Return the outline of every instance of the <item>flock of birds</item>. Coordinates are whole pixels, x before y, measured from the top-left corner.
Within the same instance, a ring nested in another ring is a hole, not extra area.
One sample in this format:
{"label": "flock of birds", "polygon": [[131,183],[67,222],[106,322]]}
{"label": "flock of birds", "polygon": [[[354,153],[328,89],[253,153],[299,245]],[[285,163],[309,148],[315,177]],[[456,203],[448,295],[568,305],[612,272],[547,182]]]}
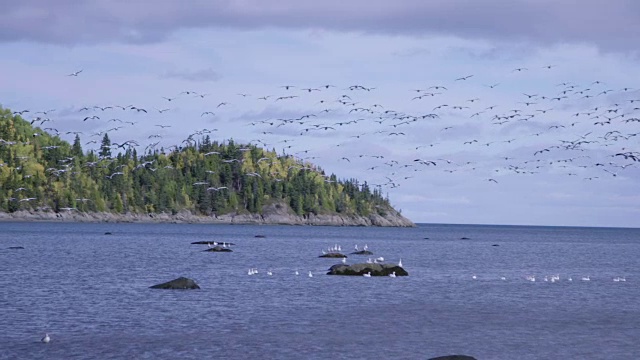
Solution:
{"label": "flock of birds", "polygon": [[[629,87],[614,87],[598,80],[585,84],[561,82],[536,91],[524,91],[519,94],[507,93],[515,102],[505,106],[505,94],[499,92],[501,83],[483,84],[474,82],[477,76],[470,74],[453,79],[448,84],[432,84],[393,95],[414,111],[404,111],[389,104],[376,103],[377,88],[361,85],[338,86],[330,84],[313,87],[281,85],[275,93],[254,95],[242,93],[215,100],[207,93],[185,90],[157,99],[155,108],[129,104],[97,104],[59,111],[51,110],[22,109],[14,112],[51,134],[70,138],[79,135],[85,138],[83,146],[94,145],[96,153],[100,151],[100,140],[106,133],[111,137],[114,152],[136,147],[139,154],[154,151],[168,152],[197,143],[202,137],[221,131],[211,126],[186,134],[184,139],[176,138],[190,124],[216,124],[227,127],[219,133],[228,138],[242,125],[241,134],[248,138],[248,143],[267,149],[277,149],[304,162],[319,162],[324,165],[342,162],[344,167],[370,179],[369,184],[387,190],[396,188],[413,178],[420,182],[432,172],[479,174],[474,177],[498,185],[503,175],[532,175],[542,173],[566,176],[588,181],[606,177],[614,178],[635,167],[640,158],[640,152],[634,150],[640,131],[640,91]],[[539,69],[517,68],[505,75],[507,81],[515,81],[522,73],[555,71],[557,66],[547,65]],[[69,170],[70,163],[61,163],[59,168],[48,170],[52,177]],[[481,96],[463,94],[483,87]],[[74,78],[82,77],[83,69],[67,75]],[[250,110],[241,115],[233,112],[242,109],[262,109],[257,112]],[[142,170],[154,171],[159,170],[150,163]],[[0,146],[12,146],[10,141],[0,139]],[[124,174],[120,171],[112,174],[108,178]],[[34,200],[27,197],[19,201]]]}
{"label": "flock of birds", "polygon": [[[553,275],[546,275],[540,278],[535,275],[525,275],[524,280],[531,282],[541,281],[545,282],[554,283],[562,281],[560,274],[555,274]],[[614,282],[626,282],[626,277],[622,276],[616,276],[611,279]],[[577,280],[584,281],[590,281],[592,280],[591,276],[581,276],[575,279]],[[574,280],[573,276],[569,275],[564,279],[569,282],[573,282]],[[471,275],[471,279],[476,280],[482,280],[475,274]],[[498,278],[503,281],[507,281],[507,277],[501,276]]]}
{"label": "flock of birds", "polygon": [[[336,244],[325,249],[327,250],[323,249],[321,251],[323,255],[330,254],[341,254],[342,248],[340,245]],[[384,257],[379,257],[375,258],[368,258],[366,262],[371,264],[376,263],[382,263],[385,261]],[[247,274],[248,276],[260,274],[260,272],[257,267],[252,267],[248,269]],[[273,276],[274,274],[273,269],[269,269],[265,272],[267,276]],[[387,275],[392,278],[397,278],[395,271]],[[308,271],[307,276],[311,278],[314,276],[313,271]],[[396,266],[403,267],[402,259],[400,259]],[[363,277],[372,277],[371,272],[363,274]],[[347,257],[342,257],[341,262],[344,264],[346,264]],[[299,276],[300,272],[296,269],[293,273],[295,276]],[[362,250],[368,251],[368,245],[365,244]],[[357,244],[354,247],[356,252],[360,251]],[[212,244],[208,244],[209,247],[212,248]],[[214,242],[213,246],[219,245]]]}
{"label": "flock of birds", "polygon": [[[591,181],[604,177],[617,177],[640,162],[640,152],[636,150],[640,124],[640,90],[629,87],[613,87],[600,80],[582,84],[561,82],[533,91],[522,91],[518,94],[508,93],[512,103],[506,105],[500,83],[473,83],[476,75],[471,74],[452,79],[448,84],[428,84],[421,88],[405,89],[407,96],[396,93],[392,96],[412,111],[375,101],[377,88],[363,85],[302,87],[297,85],[281,85],[276,93],[255,95],[239,93],[228,98],[213,100],[212,94],[186,90],[162,97],[151,107],[129,104],[98,104],[61,110],[23,109],[14,112],[50,134],[72,139],[76,134],[85,138],[84,146],[94,145],[93,151],[100,152],[100,140],[107,133],[112,140],[112,151],[136,148],[140,154],[152,151],[173,151],[196,143],[201,137],[218,133],[219,129],[210,126],[191,132],[183,139],[176,139],[189,123],[218,124],[222,127],[240,123],[246,127],[240,133],[250,138],[248,143],[265,148],[274,148],[305,161],[320,159],[348,163],[351,169],[369,171],[379,188],[393,189],[426,171],[441,171],[449,174],[479,172],[485,181],[499,184],[497,175],[533,175],[544,171]],[[505,72],[507,82],[527,71],[554,71],[556,65],[547,65],[537,69],[521,67]],[[71,170],[70,159],[48,172],[53,176]],[[185,119],[184,107],[191,107],[200,115]],[[543,276],[542,281],[553,283],[561,281],[560,275]],[[263,109],[239,115],[231,113],[235,104],[235,111],[243,109]],[[84,69],[67,74],[73,79],[83,75]],[[12,146],[16,143],[0,138],[0,146]],[[481,92],[466,97],[460,94],[481,88]],[[249,268],[247,275],[259,275],[258,268]],[[526,275],[527,282],[541,281],[534,275]],[[151,164],[144,164],[142,170],[157,171]],[[40,340],[46,344],[52,340],[48,333]],[[613,277],[613,282],[626,282],[626,277]],[[18,201],[27,202],[37,199],[25,196]],[[231,131],[224,130],[220,135],[230,138]],[[575,280],[592,281],[590,275]],[[116,171],[109,178],[125,173]],[[385,261],[377,257],[370,262]],[[563,280],[571,282],[573,278],[569,276]],[[47,146],[45,152],[57,146]],[[269,270],[265,274],[273,276],[273,271]],[[340,251],[340,247],[327,250]],[[481,279],[474,274],[472,280]]]}

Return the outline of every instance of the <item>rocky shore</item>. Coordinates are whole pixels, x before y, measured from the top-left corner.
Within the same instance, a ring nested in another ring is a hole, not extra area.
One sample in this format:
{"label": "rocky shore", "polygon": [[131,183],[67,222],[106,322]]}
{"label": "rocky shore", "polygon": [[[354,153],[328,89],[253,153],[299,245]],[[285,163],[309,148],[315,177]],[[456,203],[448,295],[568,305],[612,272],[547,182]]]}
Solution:
{"label": "rocky shore", "polygon": [[393,209],[386,210],[384,215],[372,214],[367,216],[336,214],[324,214],[301,216],[294,214],[288,206],[280,204],[273,204],[262,208],[262,213],[250,214],[233,213],[207,216],[195,215],[186,210],[181,211],[176,214],[164,213],[138,214],[134,213],[118,214],[106,212],[93,212],[89,213],[73,210],[56,213],[52,211],[36,210],[23,210],[11,213],[0,212],[0,221],[33,221],[115,223],[193,223],[226,224],[284,225],[344,226],[415,227],[414,223]]}

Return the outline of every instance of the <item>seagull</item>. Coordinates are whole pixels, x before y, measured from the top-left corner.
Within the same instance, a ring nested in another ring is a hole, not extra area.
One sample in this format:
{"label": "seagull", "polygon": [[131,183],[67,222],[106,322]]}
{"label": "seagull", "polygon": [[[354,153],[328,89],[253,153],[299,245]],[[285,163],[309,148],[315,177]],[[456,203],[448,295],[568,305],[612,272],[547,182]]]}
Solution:
{"label": "seagull", "polygon": [[67,75],[68,76],[76,76],[76,77],[84,70],[80,70],[78,71],[77,71]]}
{"label": "seagull", "polygon": [[394,278],[396,277],[396,275],[395,271],[390,274],[387,276]]}
{"label": "seagull", "polygon": [[309,270],[308,277],[313,277],[313,275],[311,271],[310,272]]}
{"label": "seagull", "polygon": [[362,275],[365,277],[371,277],[371,272],[369,272]]}
{"label": "seagull", "polygon": [[45,333],[45,335],[41,340],[41,342],[45,343],[49,343],[51,339],[49,335],[47,334],[49,333]]}
{"label": "seagull", "polygon": [[402,260],[400,259],[398,263],[398,266],[400,267],[404,266],[402,264]]}

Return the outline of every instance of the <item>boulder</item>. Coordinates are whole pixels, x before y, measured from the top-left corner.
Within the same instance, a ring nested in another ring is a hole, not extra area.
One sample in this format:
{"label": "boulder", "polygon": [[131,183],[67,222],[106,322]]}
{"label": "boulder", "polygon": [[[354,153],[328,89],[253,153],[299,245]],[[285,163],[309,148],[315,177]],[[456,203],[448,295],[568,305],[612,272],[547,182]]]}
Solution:
{"label": "boulder", "polygon": [[231,249],[220,246],[215,246],[215,247],[204,250],[206,252],[232,252],[232,250]]}
{"label": "boulder", "polygon": [[152,286],[149,288],[156,289],[200,289],[200,287],[196,284],[194,280],[183,277],[181,277],[165,283]]}
{"label": "boulder", "polygon": [[332,266],[329,270],[328,275],[341,275],[362,276],[365,274],[369,273],[373,276],[388,276],[394,272],[395,272],[396,276],[408,276],[408,272],[401,267],[395,264],[369,263],[361,263],[352,265],[340,264]]}
{"label": "boulder", "polygon": [[446,355],[448,356],[443,356],[427,359],[430,360],[477,360],[477,359],[471,356],[463,355]]}
{"label": "boulder", "polygon": [[[224,242],[215,241],[196,241],[191,243],[191,244],[204,245],[216,245],[221,244]],[[226,242],[223,243],[230,246],[231,245],[235,245],[234,243]]]}
{"label": "boulder", "polygon": [[330,252],[332,253],[328,253],[318,256],[321,258],[347,258],[347,256],[343,254],[335,252]]}
{"label": "boulder", "polygon": [[373,252],[366,250],[360,250],[362,251],[357,251],[350,253],[353,255],[373,255]]}

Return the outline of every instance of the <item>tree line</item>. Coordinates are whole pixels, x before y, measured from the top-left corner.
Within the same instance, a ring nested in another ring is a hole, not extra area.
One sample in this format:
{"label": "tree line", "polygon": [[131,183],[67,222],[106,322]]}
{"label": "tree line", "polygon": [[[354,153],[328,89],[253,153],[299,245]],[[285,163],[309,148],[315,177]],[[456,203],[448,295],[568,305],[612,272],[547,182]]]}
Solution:
{"label": "tree line", "polygon": [[297,215],[322,214],[350,214],[366,216],[372,213],[383,214],[391,208],[388,198],[384,197],[379,189],[353,179],[338,179],[334,174],[326,175],[322,169],[310,163],[286,154],[278,155],[275,150],[267,150],[248,144],[238,144],[231,140],[220,142],[211,140],[207,133],[197,140],[191,137],[180,147],[174,146],[169,149],[147,148],[145,153],[139,154],[136,141],[119,144],[112,143],[107,133],[103,134],[99,149],[84,151],[79,133],[72,144],[42,130],[11,111],[0,107],[0,211],[37,210],[130,213],[177,213],[184,210],[201,215],[233,213],[260,213],[265,205],[285,202]]}

